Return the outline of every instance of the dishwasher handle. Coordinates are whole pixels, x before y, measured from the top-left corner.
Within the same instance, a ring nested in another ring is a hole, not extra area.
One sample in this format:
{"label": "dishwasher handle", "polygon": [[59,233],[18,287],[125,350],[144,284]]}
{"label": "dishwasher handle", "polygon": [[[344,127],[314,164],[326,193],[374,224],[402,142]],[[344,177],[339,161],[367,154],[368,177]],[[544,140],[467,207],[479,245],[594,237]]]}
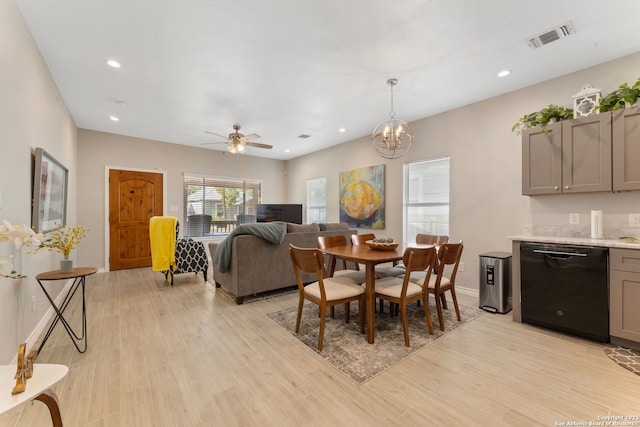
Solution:
{"label": "dishwasher handle", "polygon": [[567,259],[573,256],[585,257],[588,255],[584,253],[569,252],[565,252],[546,250],[537,249],[533,250],[534,253],[538,253],[545,254],[545,256],[550,256],[551,258],[566,259]]}

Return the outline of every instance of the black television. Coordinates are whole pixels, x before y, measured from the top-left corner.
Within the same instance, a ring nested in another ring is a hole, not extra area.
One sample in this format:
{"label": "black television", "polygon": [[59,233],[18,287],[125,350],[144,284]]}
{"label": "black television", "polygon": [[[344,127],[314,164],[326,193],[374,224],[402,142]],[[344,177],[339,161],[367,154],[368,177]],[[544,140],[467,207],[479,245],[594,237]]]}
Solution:
{"label": "black television", "polygon": [[258,204],[257,209],[257,222],[268,222],[279,221],[302,224],[302,204]]}

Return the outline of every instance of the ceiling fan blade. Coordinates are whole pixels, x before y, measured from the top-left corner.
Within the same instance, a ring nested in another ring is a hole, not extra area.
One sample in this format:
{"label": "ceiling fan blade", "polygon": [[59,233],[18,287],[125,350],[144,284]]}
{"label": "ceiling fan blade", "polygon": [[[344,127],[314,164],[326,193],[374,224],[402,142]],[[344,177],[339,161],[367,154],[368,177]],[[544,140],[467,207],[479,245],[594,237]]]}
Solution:
{"label": "ceiling fan blade", "polygon": [[273,147],[272,145],[264,144],[261,143],[245,142],[245,145],[259,148],[272,149]]}
{"label": "ceiling fan blade", "polygon": [[242,138],[246,141],[250,141],[255,140],[260,138],[260,135],[253,133],[255,134],[252,134],[246,135]]}
{"label": "ceiling fan blade", "polygon": [[210,145],[223,144],[227,144],[230,142],[226,141],[219,141],[217,142],[213,142],[201,143],[202,146]]}
{"label": "ceiling fan blade", "polygon": [[203,131],[206,133],[220,138],[226,141],[228,141],[229,138],[225,136],[209,131]]}

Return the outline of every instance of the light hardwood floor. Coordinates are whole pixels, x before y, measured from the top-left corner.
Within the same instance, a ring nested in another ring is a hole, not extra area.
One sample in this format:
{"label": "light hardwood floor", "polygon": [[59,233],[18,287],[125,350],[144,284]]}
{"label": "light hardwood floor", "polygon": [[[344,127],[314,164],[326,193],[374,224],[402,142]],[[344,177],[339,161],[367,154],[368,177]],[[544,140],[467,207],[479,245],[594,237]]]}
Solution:
{"label": "light hardwood floor", "polygon": [[[609,361],[600,344],[513,322],[510,315],[486,314],[443,337],[362,386],[353,383],[268,318],[266,314],[298,303],[296,293],[237,306],[225,295],[193,274],[177,275],[173,288],[166,285],[162,274],[146,268],[98,274],[88,278],[88,351],[79,355],[59,325],[36,362],[66,364],[70,369],[66,378],[56,386],[65,426],[421,426],[554,426],[566,421],[598,422],[598,417],[613,415],[640,415],[640,377]],[[45,406],[38,402],[24,405],[0,417],[0,426],[45,426],[51,424]],[[79,319],[79,303],[69,308],[69,318]],[[478,303],[469,297],[460,296],[469,306]]]}

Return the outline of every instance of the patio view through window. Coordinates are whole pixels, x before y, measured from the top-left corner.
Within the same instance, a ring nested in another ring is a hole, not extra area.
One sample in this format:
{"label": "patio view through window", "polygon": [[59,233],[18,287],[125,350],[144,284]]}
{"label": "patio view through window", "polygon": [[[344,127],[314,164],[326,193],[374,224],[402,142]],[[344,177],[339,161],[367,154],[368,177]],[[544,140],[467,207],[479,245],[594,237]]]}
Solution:
{"label": "patio view through window", "polygon": [[225,235],[231,232],[239,223],[256,222],[257,205],[261,202],[261,182],[254,180],[233,179],[201,176],[184,175],[184,216],[181,226],[184,236],[195,237]]}
{"label": "patio view through window", "polygon": [[449,180],[450,162],[448,158],[404,164],[404,204],[403,220],[404,242],[415,243],[415,234],[420,233],[442,235],[449,235]]}

